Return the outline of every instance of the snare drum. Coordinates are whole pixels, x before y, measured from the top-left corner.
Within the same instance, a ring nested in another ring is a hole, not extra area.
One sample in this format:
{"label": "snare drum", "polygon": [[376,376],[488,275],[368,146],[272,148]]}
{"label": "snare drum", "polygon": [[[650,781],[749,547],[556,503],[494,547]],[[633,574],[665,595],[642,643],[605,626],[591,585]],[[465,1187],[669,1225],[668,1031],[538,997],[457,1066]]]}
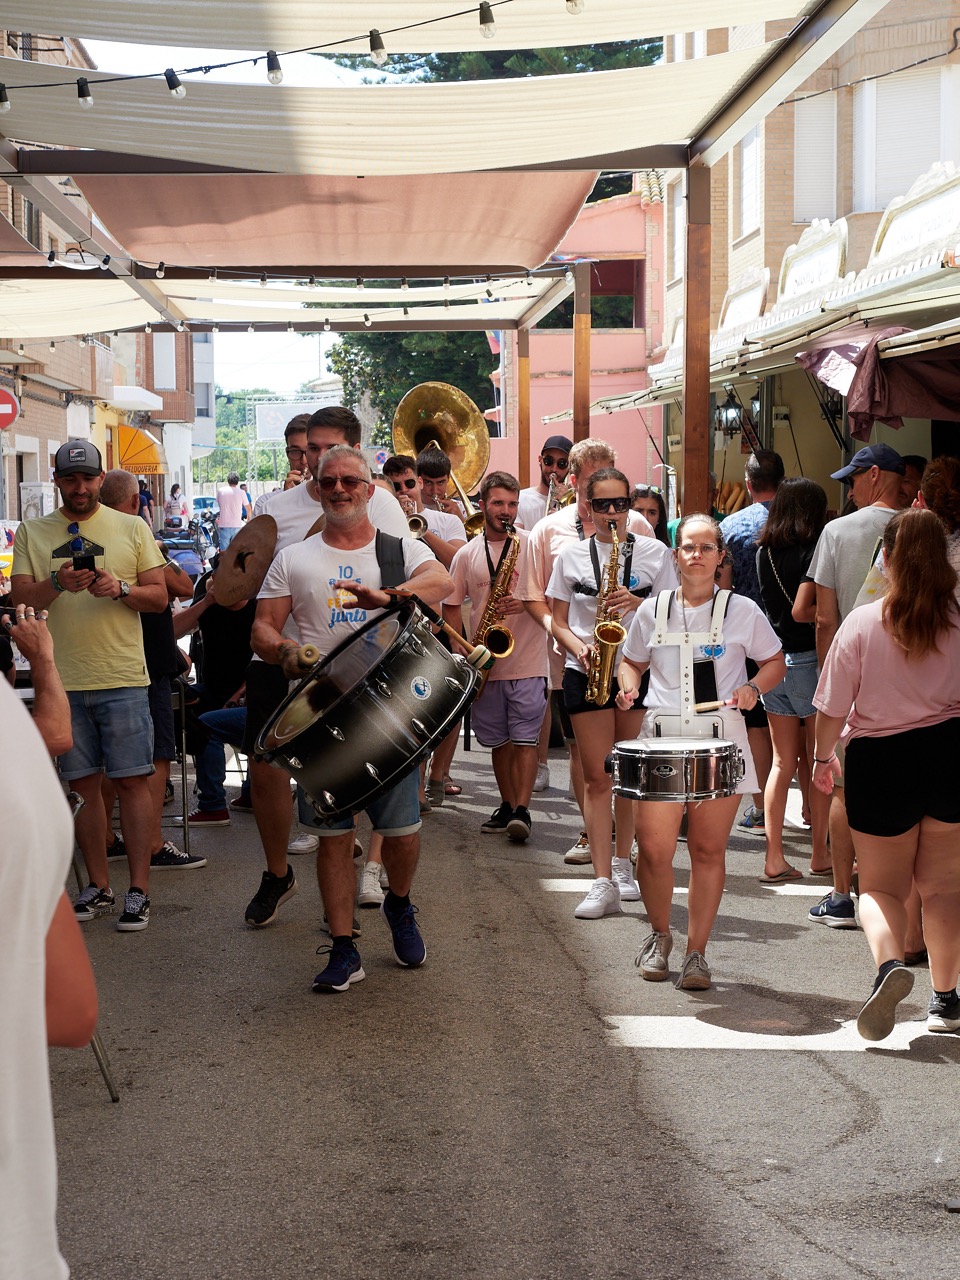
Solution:
{"label": "snare drum", "polygon": [[725,797],[734,794],[744,775],[744,761],[740,747],[731,740],[663,737],[625,741],[615,744],[612,757],[613,790],[618,794],[636,800],[687,802]]}
{"label": "snare drum", "polygon": [[359,629],[312,669],[290,693],[258,736],[256,754],[288,771],[302,787],[320,818],[335,821],[362,810],[410,773],[456,723],[480,688],[480,673],[463,657],[449,652],[431,630],[429,622],[420,610],[413,606],[379,615]]}

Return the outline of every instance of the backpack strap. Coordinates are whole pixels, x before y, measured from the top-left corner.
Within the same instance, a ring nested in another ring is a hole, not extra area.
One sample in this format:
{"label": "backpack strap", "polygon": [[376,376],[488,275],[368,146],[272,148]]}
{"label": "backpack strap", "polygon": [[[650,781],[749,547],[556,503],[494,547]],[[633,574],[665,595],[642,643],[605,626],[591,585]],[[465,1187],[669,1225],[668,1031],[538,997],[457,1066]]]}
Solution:
{"label": "backpack strap", "polygon": [[378,530],[375,536],[375,552],[380,571],[382,588],[396,588],[405,581],[407,576],[404,564],[402,539]]}

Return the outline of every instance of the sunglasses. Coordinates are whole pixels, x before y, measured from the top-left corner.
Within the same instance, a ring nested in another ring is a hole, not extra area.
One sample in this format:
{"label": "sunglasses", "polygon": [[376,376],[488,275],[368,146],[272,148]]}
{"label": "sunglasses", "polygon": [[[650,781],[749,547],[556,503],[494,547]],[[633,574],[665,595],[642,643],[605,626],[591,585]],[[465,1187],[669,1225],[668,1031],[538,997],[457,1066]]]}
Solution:
{"label": "sunglasses", "polygon": [[369,483],[361,477],[353,475],[346,475],[342,476],[322,476],[318,482],[321,491],[330,493],[334,491],[338,483],[342,486],[345,491],[352,493],[361,485]]}
{"label": "sunglasses", "polygon": [[663,490],[659,487],[652,485],[645,485],[643,486],[638,486],[640,491],[637,496],[641,498],[651,495],[658,496],[663,496]]}
{"label": "sunglasses", "polygon": [[609,498],[591,498],[591,507],[594,512],[601,513],[607,512],[612,509],[618,513],[623,513],[627,511],[629,507],[629,498],[625,497],[613,497]]}
{"label": "sunglasses", "polygon": [[75,553],[82,553],[84,546],[83,538],[80,535],[79,525],[76,521],[68,525],[68,534],[70,534],[72,539],[70,545],[71,551]]}
{"label": "sunglasses", "polygon": [[400,481],[395,479],[391,482],[396,493],[400,493],[403,489],[412,490],[416,488],[418,481],[414,476]]}
{"label": "sunglasses", "polygon": [[543,465],[547,467],[551,467],[555,466],[559,470],[565,471],[568,467],[568,460],[564,457],[554,457],[551,455],[543,455],[541,460]]}

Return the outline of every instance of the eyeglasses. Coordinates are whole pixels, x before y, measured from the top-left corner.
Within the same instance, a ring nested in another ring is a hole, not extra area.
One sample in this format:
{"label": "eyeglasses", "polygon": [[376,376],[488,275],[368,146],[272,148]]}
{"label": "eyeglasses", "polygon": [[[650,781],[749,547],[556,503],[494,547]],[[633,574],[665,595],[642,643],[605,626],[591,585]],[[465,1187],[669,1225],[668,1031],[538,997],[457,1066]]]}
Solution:
{"label": "eyeglasses", "polygon": [[558,470],[564,471],[568,469],[568,460],[564,457],[555,457],[549,455],[543,455],[541,459],[543,466],[550,467],[556,466]]}
{"label": "eyeglasses", "polygon": [[287,457],[292,460],[297,458],[301,458],[305,457],[307,453],[306,449],[294,447],[286,447],[285,452]]}
{"label": "eyeglasses", "polygon": [[693,555],[698,553],[702,556],[719,553],[720,549],[716,543],[705,544],[689,543],[685,542],[680,545],[679,550],[686,555]]}
{"label": "eyeglasses", "polygon": [[591,507],[594,512],[601,513],[607,512],[612,509],[619,514],[627,511],[629,507],[629,497],[591,498]]}
{"label": "eyeglasses", "polygon": [[324,492],[333,492],[339,482],[345,491],[353,493],[359,486],[369,483],[361,477],[349,474],[341,476],[324,476],[319,479],[319,488]]}
{"label": "eyeglasses", "polygon": [[83,552],[84,542],[80,532],[79,525],[76,521],[68,525],[68,533],[72,538],[70,545],[71,551],[75,553]]}
{"label": "eyeglasses", "polygon": [[403,489],[412,490],[416,488],[418,481],[416,477],[410,477],[401,481],[396,479],[391,482],[396,493],[400,493]]}

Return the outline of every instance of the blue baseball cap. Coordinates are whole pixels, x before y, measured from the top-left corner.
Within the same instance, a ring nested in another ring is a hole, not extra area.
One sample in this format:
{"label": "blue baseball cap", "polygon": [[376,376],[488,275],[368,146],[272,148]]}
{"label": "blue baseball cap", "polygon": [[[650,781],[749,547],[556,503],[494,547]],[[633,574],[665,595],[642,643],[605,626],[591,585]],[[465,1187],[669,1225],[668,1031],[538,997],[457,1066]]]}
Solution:
{"label": "blue baseball cap", "polygon": [[893,472],[901,475],[905,475],[905,465],[899,453],[883,442],[861,448],[846,466],[831,475],[832,479],[849,483],[850,478],[857,472],[865,471],[876,465],[881,471]]}

